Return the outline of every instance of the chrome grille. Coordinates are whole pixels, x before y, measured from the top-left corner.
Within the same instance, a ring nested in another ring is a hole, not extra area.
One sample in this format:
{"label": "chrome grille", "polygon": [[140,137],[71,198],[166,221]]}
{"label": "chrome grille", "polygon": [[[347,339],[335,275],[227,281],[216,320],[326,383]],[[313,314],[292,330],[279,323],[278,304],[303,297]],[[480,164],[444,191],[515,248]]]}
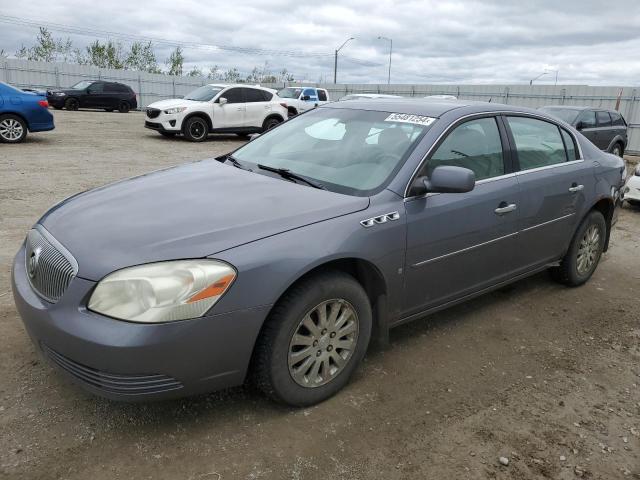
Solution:
{"label": "chrome grille", "polygon": [[35,292],[49,302],[56,303],[63,295],[72,279],[77,274],[78,266],[72,255],[44,229],[39,226],[29,231],[26,241],[25,265],[28,279]]}

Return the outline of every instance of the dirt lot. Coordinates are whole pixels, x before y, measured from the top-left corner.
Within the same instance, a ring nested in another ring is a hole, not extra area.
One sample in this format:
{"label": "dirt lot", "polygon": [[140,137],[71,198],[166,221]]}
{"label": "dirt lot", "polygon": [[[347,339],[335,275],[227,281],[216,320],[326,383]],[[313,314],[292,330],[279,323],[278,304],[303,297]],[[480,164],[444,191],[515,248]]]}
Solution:
{"label": "dirt lot", "polygon": [[[0,478],[39,479],[282,479],[479,479],[580,478],[599,479],[640,478],[640,317],[638,305],[640,278],[640,210],[623,209],[612,243],[593,279],[581,289],[566,289],[551,282],[545,274],[393,331],[390,348],[371,352],[350,385],[336,397],[311,409],[295,410],[277,406],[245,388],[173,402],[150,404],[119,404],[86,395],[41,361],[25,333],[10,294],[10,263],[27,230],[50,205],[78,191],[122,178],[194,159],[215,156],[240,144],[238,137],[222,137],[200,144],[166,139],[143,128],[140,113],[56,112],[57,130],[30,136],[26,144],[0,148]],[[509,458],[508,466],[499,463],[500,456]]]}

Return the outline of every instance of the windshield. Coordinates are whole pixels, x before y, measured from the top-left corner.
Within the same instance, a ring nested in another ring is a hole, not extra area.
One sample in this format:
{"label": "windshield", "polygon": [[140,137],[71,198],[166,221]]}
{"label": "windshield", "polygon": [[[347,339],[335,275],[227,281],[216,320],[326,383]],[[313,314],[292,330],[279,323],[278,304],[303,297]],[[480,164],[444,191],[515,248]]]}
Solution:
{"label": "windshield", "polygon": [[81,90],[85,89],[91,85],[91,84],[95,82],[91,81],[88,81],[84,80],[86,81],[81,81],[72,86],[71,89]]}
{"label": "windshield", "polygon": [[567,123],[572,124],[575,120],[580,112],[579,110],[565,108],[551,107],[544,107],[539,109],[540,110],[561,120]]}
{"label": "windshield", "polygon": [[234,158],[256,171],[257,164],[287,169],[321,184],[329,190],[352,195],[365,196],[372,194],[385,186],[404,162],[419,140],[435,119],[429,117],[383,112],[333,108],[319,108],[290,120],[243,146],[233,154]]}
{"label": "windshield", "polygon": [[297,99],[300,95],[302,91],[302,88],[284,88],[277,92],[278,96],[281,98],[292,98]]}
{"label": "windshield", "polygon": [[183,98],[187,100],[200,101],[209,101],[215,97],[223,88],[218,86],[205,85],[191,92]]}

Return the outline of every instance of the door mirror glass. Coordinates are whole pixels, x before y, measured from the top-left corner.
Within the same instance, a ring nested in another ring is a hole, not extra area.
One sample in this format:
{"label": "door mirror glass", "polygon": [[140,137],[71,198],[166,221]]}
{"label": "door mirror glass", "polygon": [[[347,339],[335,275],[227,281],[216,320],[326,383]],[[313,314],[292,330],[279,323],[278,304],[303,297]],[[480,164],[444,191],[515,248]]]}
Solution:
{"label": "door mirror glass", "polygon": [[582,121],[578,121],[575,127],[578,131],[581,131],[584,127],[584,123]]}
{"label": "door mirror glass", "polygon": [[301,98],[302,101],[308,101],[310,100],[310,96],[308,95],[303,95]]}
{"label": "door mirror glass", "polygon": [[416,178],[412,187],[412,195],[422,195],[428,193],[465,193],[473,190],[475,186],[475,175],[473,171],[467,168],[452,166],[439,166],[433,170],[430,177],[423,176]]}
{"label": "door mirror glass", "polygon": [[227,98],[223,97],[221,97],[218,99],[218,103],[221,105],[223,105],[227,103]]}

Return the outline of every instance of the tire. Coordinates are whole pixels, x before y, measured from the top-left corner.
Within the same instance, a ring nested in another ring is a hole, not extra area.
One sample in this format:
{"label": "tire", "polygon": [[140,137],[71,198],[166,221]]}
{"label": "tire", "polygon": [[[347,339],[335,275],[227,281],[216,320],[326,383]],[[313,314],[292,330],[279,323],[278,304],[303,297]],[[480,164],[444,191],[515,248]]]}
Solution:
{"label": "tire", "polygon": [[623,151],[623,147],[618,141],[612,148],[611,153],[620,157],[623,157],[624,149]]}
{"label": "tire", "polygon": [[176,137],[174,136],[178,133],[173,132],[159,131],[160,134],[165,137],[171,138]]}
{"label": "tire", "polygon": [[265,119],[264,123],[263,121],[262,131],[265,132],[276,126],[281,123],[281,122],[282,121],[275,117],[272,117]]}
{"label": "tire", "polygon": [[557,281],[568,286],[574,287],[579,286],[588,281],[596,269],[603,251],[607,232],[607,226],[603,215],[599,211],[593,210],[583,219],[576,232],[568,250],[560,265],[551,269],[552,276]]}
{"label": "tire", "polygon": [[65,102],[65,108],[70,111],[77,111],[79,108],[79,101],[75,98],[68,98]]}
{"label": "tire", "polygon": [[118,107],[118,111],[121,113],[128,113],[130,110],[130,105],[128,102],[124,101],[123,101],[119,103]]}
{"label": "tire", "polygon": [[183,133],[186,139],[193,142],[201,142],[206,140],[209,132],[209,128],[206,120],[199,116],[195,116],[189,118],[185,123],[183,129]]}
{"label": "tire", "polygon": [[28,130],[27,124],[21,117],[11,114],[6,114],[4,115],[0,115],[0,143],[20,143],[26,138]]}
{"label": "tire", "polygon": [[[372,316],[369,298],[360,284],[348,274],[328,271],[311,276],[293,287],[278,301],[266,322],[258,339],[253,357],[252,372],[255,385],[268,396],[276,401],[298,407],[313,405],[332,396],[345,386],[365,355],[371,335]],[[326,312],[326,324],[321,323],[320,311]],[[336,313],[335,323],[331,321],[332,308]],[[338,321],[345,322],[341,326]]]}

